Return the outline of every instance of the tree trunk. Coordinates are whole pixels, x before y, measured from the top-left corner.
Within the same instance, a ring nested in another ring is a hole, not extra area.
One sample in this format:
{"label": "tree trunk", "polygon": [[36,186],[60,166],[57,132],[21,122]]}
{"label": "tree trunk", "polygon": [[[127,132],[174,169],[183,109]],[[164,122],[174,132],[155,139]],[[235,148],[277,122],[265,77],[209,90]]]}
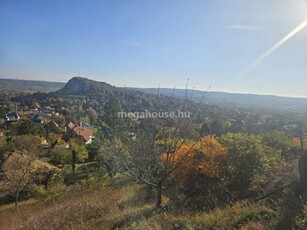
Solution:
{"label": "tree trunk", "polygon": [[72,168],[73,174],[75,174],[76,162],[76,154],[77,154],[75,150],[72,150]]}
{"label": "tree trunk", "polygon": [[153,196],[152,197],[153,193],[153,187],[149,185],[144,185],[146,186],[145,189],[146,192],[145,197],[145,201],[147,202],[151,200],[152,200]]}
{"label": "tree trunk", "polygon": [[15,209],[17,209],[18,205],[18,201],[19,193],[18,190],[15,195],[14,204],[15,202]]}
{"label": "tree trunk", "polygon": [[156,189],[156,204],[155,208],[157,209],[161,208],[162,198],[162,182],[158,182]]}
{"label": "tree trunk", "polygon": [[306,155],[302,155],[299,160],[299,164],[300,180],[301,188],[305,191],[307,188],[307,157]]}

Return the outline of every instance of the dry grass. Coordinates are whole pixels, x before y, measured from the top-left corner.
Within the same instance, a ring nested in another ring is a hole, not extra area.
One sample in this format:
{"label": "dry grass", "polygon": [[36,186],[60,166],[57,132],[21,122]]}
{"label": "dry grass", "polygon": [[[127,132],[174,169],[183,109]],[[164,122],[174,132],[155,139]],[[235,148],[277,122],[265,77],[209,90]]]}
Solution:
{"label": "dry grass", "polygon": [[237,203],[224,209],[217,209],[209,213],[189,214],[185,214],[176,216],[167,214],[160,214],[139,223],[138,229],[204,229],[250,229],[263,230],[269,228],[265,224],[260,222],[260,220],[272,215],[272,211],[259,204],[252,203],[248,203],[240,202],[242,203]]}
{"label": "dry grass", "polygon": [[270,210],[259,204],[251,203],[237,203],[224,209],[217,209],[209,213],[197,213],[199,214],[186,213],[179,215],[174,215],[162,212],[157,214],[153,208],[155,204],[149,203],[145,203],[141,195],[141,188],[137,185],[128,185],[118,188],[100,188],[91,189],[82,187],[73,189],[64,196],[54,201],[46,203],[41,202],[22,206],[17,210],[8,210],[0,213],[0,229],[6,230],[17,229],[101,229],[154,229],[158,230],[163,229],[253,229],[258,230],[267,229],[266,225],[260,221],[266,218],[272,214]]}
{"label": "dry grass", "polygon": [[52,202],[35,204],[20,207],[18,210],[14,210],[6,211],[0,214],[0,229],[6,230],[15,229],[99,229],[108,229],[113,226],[120,227],[129,222],[131,217],[132,218],[145,215],[151,212],[151,206],[135,207],[130,207],[121,204],[126,203],[128,204],[127,200],[133,199],[135,188],[130,186],[115,191],[110,188],[105,188],[97,190],[88,190],[81,188],[70,191],[68,195]]}

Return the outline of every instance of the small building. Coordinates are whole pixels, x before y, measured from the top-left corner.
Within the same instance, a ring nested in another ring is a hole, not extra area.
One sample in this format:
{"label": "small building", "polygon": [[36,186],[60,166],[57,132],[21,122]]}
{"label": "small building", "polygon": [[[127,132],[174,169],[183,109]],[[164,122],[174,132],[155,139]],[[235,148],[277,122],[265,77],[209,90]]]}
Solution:
{"label": "small building", "polygon": [[34,123],[38,123],[39,125],[39,123],[43,124],[45,119],[44,117],[38,115],[34,115],[32,118],[32,120]]}
{"label": "small building", "polygon": [[69,128],[73,130],[75,127],[75,125],[71,122],[69,122],[68,127]]}
{"label": "small building", "polygon": [[44,110],[40,110],[35,112],[34,111],[33,116],[39,116],[47,118],[51,118],[52,117],[57,116],[60,114],[57,112]]}
{"label": "small building", "polygon": [[16,122],[20,120],[20,116],[19,113],[14,111],[15,112],[11,112],[7,113],[5,118],[6,120],[6,122]]}
{"label": "small building", "polygon": [[83,127],[89,128],[93,128],[94,126],[89,123],[85,122],[83,122],[81,123]]}
{"label": "small building", "polygon": [[82,137],[85,144],[91,144],[93,140],[94,136],[93,138],[93,133],[94,133],[92,129],[91,128],[87,128],[83,126],[78,126],[73,129],[73,130],[75,134]]}

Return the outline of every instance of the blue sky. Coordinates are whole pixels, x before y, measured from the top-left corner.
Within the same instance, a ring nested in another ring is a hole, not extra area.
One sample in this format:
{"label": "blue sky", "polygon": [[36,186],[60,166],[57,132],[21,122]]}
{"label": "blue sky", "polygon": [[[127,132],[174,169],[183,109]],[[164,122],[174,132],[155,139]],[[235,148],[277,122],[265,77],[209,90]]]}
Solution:
{"label": "blue sky", "polygon": [[211,1],[189,0],[120,0],[99,1],[77,0],[50,0],[42,1],[26,0],[0,0],[0,78],[34,79],[54,81],[66,81],[80,72],[81,76],[105,82],[118,86],[155,87],[171,87],[184,88],[188,77],[190,86],[203,91],[210,86],[212,91],[221,91],[279,95],[297,97],[307,97],[307,27],[303,28],[281,46],[253,67],[254,62],[307,18],[307,0],[217,0]]}

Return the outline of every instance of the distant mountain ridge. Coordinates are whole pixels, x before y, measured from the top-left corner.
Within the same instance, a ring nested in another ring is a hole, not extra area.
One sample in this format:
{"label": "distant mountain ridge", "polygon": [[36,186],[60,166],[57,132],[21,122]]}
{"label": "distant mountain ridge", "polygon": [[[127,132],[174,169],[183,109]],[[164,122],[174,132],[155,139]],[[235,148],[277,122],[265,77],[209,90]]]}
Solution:
{"label": "distant mountain ridge", "polygon": [[129,97],[130,101],[134,96],[137,98],[145,94],[158,96],[158,94],[161,95],[190,100],[196,102],[200,102],[202,98],[204,98],[203,103],[209,104],[213,104],[231,108],[236,107],[252,107],[277,110],[283,110],[307,113],[307,99],[301,98],[295,98],[266,95],[244,94],[236,93],[214,92],[207,92],[196,90],[161,88],[124,88],[116,87],[104,82],[94,81],[86,78],[74,77],[68,81],[68,83],[57,92],[61,94],[72,95],[89,95],[104,94],[106,95],[111,94],[116,97],[121,97],[121,99],[125,101],[124,97]]}
{"label": "distant mountain ridge", "polygon": [[179,98],[186,98],[193,101],[198,102],[204,99],[202,103],[206,103],[220,105],[228,107],[242,106],[247,107],[258,107],[271,109],[288,110],[293,110],[299,112],[307,112],[307,98],[297,98],[285,97],[270,95],[265,95],[247,94],[237,93],[215,92],[194,90],[162,88],[128,88],[128,89],[152,94],[169,96],[173,96]]}
{"label": "distant mountain ridge", "polygon": [[267,109],[274,109],[291,111],[296,112],[302,112],[307,113],[307,99],[303,98],[295,98],[265,95],[217,92],[207,92],[196,90],[177,89],[163,88],[126,88],[116,87],[104,82],[96,81],[81,77],[73,77],[66,83],[39,81],[24,80],[4,79],[0,79],[0,88],[6,90],[13,88],[18,88],[18,90],[47,92],[54,91],[54,95],[62,96],[69,95],[92,96],[104,99],[112,97],[117,97],[124,101],[129,101],[130,104],[134,100],[142,100],[142,97],[150,97],[150,95],[159,96],[157,95],[171,96],[182,99],[186,98],[195,102],[199,102],[205,93],[203,104],[213,104],[228,107],[253,107]]}
{"label": "distant mountain ridge", "polygon": [[26,80],[14,79],[0,78],[0,90],[3,91],[12,91],[35,92],[48,92],[55,91],[64,87],[65,83],[59,82],[40,81],[34,80]]}

